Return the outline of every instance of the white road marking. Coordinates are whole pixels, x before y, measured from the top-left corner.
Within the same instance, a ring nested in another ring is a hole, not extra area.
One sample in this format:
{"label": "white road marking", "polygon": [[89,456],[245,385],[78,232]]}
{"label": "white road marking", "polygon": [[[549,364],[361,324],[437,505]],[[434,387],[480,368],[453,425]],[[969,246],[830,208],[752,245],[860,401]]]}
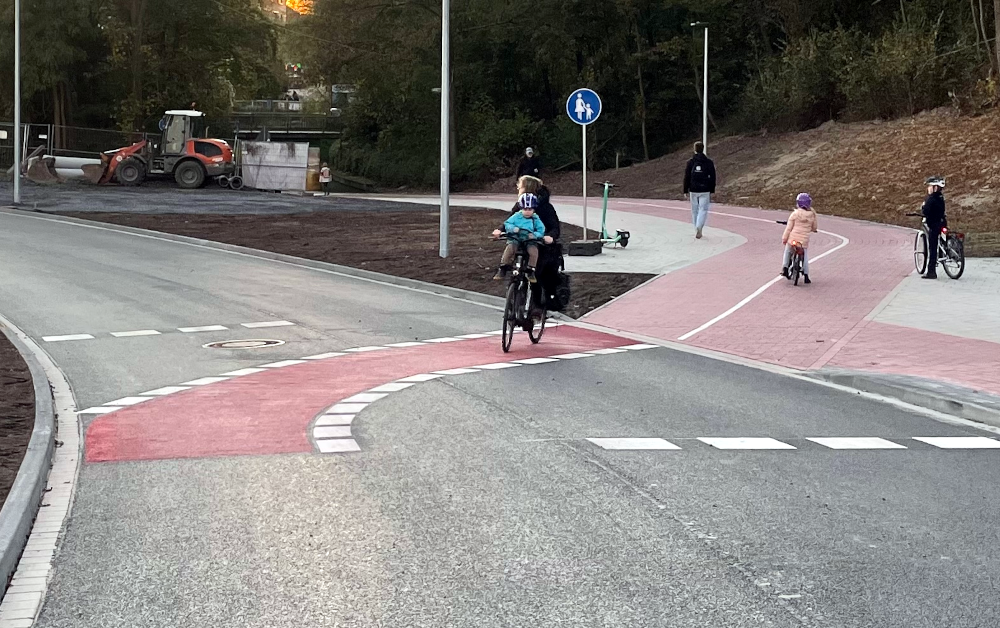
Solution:
{"label": "white road marking", "polygon": [[353,353],[359,353],[384,350],[388,347],[384,346],[364,346],[366,347],[361,347],[346,349],[345,351]]}
{"label": "white road marking", "polygon": [[351,430],[350,426],[319,426],[313,428],[313,435],[315,439],[328,438],[351,438]]}
{"label": "white road marking", "polygon": [[1000,448],[1000,441],[986,437],[974,436],[976,437],[915,437],[913,440],[919,441],[943,449],[996,449]]}
{"label": "white road marking", "polygon": [[347,355],[347,353],[341,352],[330,352],[326,353],[310,356],[302,358],[304,360],[320,360]]}
{"label": "white road marking", "polygon": [[460,338],[452,337],[445,337],[441,338],[430,339],[423,341],[426,343],[446,343],[460,341]]}
{"label": "white road marking", "polygon": [[554,358],[543,358],[533,358],[513,360],[515,362],[520,364],[531,365],[542,364],[547,363],[558,362],[558,360]]}
{"label": "white road marking", "polygon": [[286,360],[282,361],[261,365],[261,368],[267,368],[272,369],[277,368],[281,368],[294,365],[306,363],[306,360]]}
{"label": "white road marking", "polygon": [[160,396],[172,394],[190,389],[190,387],[184,386],[168,386],[141,393],[144,396]]}
{"label": "white road marking", "polygon": [[277,321],[256,322],[250,323],[242,323],[241,326],[251,329],[290,326],[294,326],[295,323],[288,321],[281,320]]}
{"label": "white road marking", "polygon": [[154,330],[135,330],[137,331],[115,332],[111,332],[112,336],[117,338],[126,337],[151,336],[152,335],[161,335],[161,332]]}
{"label": "white road marking", "polygon": [[454,369],[449,369],[437,371],[432,372],[435,374],[442,375],[455,375],[475,373],[478,372],[476,369],[466,368],[456,368]]}
{"label": "white road marking", "polygon": [[337,453],[360,452],[360,448],[353,439],[328,439],[326,440],[317,440],[316,443],[318,448],[321,453]]}
{"label": "white road marking", "polygon": [[585,353],[566,353],[568,354],[563,354],[551,356],[553,358],[564,360],[578,359],[580,358],[595,357],[594,355]]}
{"label": "white road marking", "polygon": [[224,373],[221,375],[227,376],[236,377],[254,374],[266,371],[267,369],[263,368],[251,367],[236,370]]}
{"label": "white road marking", "polygon": [[588,441],[606,450],[680,450],[680,447],[668,441],[661,438],[587,438]]}
{"label": "white road marking", "polygon": [[370,392],[395,392],[403,390],[414,385],[414,383],[410,383],[392,382],[375,387],[370,389]]}
{"label": "white road marking", "polygon": [[354,414],[325,414],[315,421],[315,426],[337,426],[350,425],[356,415]]}
{"label": "white road marking", "polygon": [[115,406],[129,406],[138,404],[152,399],[152,397],[142,396],[131,396],[129,397],[125,397],[114,401],[108,402],[108,405]]}
{"label": "white road marking", "polygon": [[387,393],[360,393],[347,398],[343,399],[341,403],[371,403],[379,400],[387,396]]}
{"label": "white road marking", "polygon": [[510,368],[517,367],[521,366],[521,364],[510,362],[502,362],[498,363],[494,363],[479,365],[470,368],[488,370],[498,370]]}
{"label": "white road marking", "polygon": [[369,404],[365,403],[338,403],[327,410],[327,414],[356,414],[362,411]]}
{"label": "white road marking", "polygon": [[416,341],[411,341],[407,342],[404,342],[388,344],[385,346],[395,348],[405,348],[419,346],[421,346],[425,343]]}
{"label": "white road marking", "polygon": [[619,349],[632,350],[644,350],[658,348],[660,347],[660,345],[648,344],[632,344],[634,345],[629,345],[618,347]]}
{"label": "white road marking", "polygon": [[465,339],[476,339],[487,338],[491,337],[491,334],[483,333],[474,333],[472,334],[468,334],[457,336],[458,338]]}
{"label": "white road marking", "polygon": [[718,449],[727,450],[793,450],[797,448],[787,443],[770,438],[752,438],[741,437],[739,438],[698,438],[698,440]]}
{"label": "white road marking", "polygon": [[428,381],[439,378],[443,375],[439,374],[429,373],[424,373],[398,379],[397,382],[406,383],[419,383]]}
{"label": "white road marking", "polygon": [[78,411],[77,414],[105,414],[113,412],[122,409],[121,407],[97,406]]}
{"label": "white road marking", "polygon": [[179,332],[186,333],[192,333],[214,331],[225,331],[229,329],[222,325],[209,325],[207,326],[185,327],[177,328]]}
{"label": "white road marking", "polygon": [[882,438],[872,437],[825,437],[823,438],[806,438],[808,440],[832,449],[843,450],[891,449],[908,449],[904,446]]}
{"label": "white road marking", "polygon": [[45,336],[41,339],[46,342],[57,342],[81,340],[94,339],[94,336],[89,334],[70,334],[68,335]]}
{"label": "white road marking", "polygon": [[598,355],[607,355],[627,352],[627,349],[617,348],[605,348],[607,349],[602,349],[587,351],[587,353]]}
{"label": "white road marking", "polygon": [[230,379],[229,377],[204,377],[201,378],[181,383],[182,386],[201,386],[221,382]]}

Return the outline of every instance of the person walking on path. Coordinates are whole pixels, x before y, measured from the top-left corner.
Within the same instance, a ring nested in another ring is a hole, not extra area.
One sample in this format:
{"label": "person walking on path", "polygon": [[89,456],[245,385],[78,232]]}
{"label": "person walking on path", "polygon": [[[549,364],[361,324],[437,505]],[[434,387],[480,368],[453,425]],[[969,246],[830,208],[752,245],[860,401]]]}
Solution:
{"label": "person walking on path", "polygon": [[540,177],[541,166],[539,158],[535,156],[533,148],[527,147],[525,151],[525,156],[520,160],[517,170],[516,177],[519,181],[523,176]]}
{"label": "person walking on path", "polygon": [[331,171],[326,162],[323,162],[319,174],[319,180],[321,184],[324,196],[329,196],[329,190],[332,179]]}
{"label": "person walking on path", "polygon": [[704,144],[699,141],[694,144],[695,155],[688,161],[684,177],[683,188],[684,194],[689,195],[692,207],[692,219],[696,232],[695,238],[701,239],[709,211],[711,194],[715,194],[716,186],[716,172],[714,162],[704,154]]}

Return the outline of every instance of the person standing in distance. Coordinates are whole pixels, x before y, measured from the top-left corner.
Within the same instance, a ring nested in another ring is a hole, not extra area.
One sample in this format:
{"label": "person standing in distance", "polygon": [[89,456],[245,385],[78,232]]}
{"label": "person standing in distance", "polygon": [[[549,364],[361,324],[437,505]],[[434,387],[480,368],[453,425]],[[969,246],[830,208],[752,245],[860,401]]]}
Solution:
{"label": "person standing in distance", "polygon": [[694,147],[695,155],[687,162],[683,185],[684,194],[689,196],[692,207],[692,219],[696,232],[695,237],[701,239],[709,211],[711,194],[715,194],[716,186],[716,169],[713,161],[704,154],[704,144],[700,141],[695,143]]}
{"label": "person standing in distance", "polygon": [[324,196],[329,196],[330,190],[329,190],[332,179],[331,171],[327,163],[323,162],[319,174],[319,181],[321,184]]}
{"label": "person standing in distance", "polygon": [[516,177],[519,181],[522,176],[529,176],[539,178],[540,174],[541,166],[539,158],[536,156],[532,147],[527,147],[525,151],[525,156],[520,160],[517,170]]}
{"label": "person standing in distance", "polygon": [[947,222],[943,190],[946,184],[944,177],[938,176],[931,176],[925,182],[928,194],[921,208],[921,213],[924,219],[927,236],[928,253],[927,258],[927,267],[923,279],[937,279],[938,243],[942,229],[947,226]]}

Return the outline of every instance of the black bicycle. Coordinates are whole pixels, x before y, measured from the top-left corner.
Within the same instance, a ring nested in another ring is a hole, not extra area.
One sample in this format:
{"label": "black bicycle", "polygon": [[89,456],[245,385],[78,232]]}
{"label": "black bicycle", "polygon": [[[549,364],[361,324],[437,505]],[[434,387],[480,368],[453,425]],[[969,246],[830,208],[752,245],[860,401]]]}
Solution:
{"label": "black bicycle", "polygon": [[[501,341],[503,352],[509,352],[515,330],[519,328],[527,332],[532,343],[537,344],[541,339],[545,329],[547,317],[546,298],[544,290],[539,283],[531,283],[527,277],[528,261],[527,242],[520,242],[516,253],[507,285]],[[541,246],[541,242],[535,242],[536,246]],[[504,240],[503,235],[496,239]]]}
{"label": "black bicycle", "polygon": [[[964,274],[965,264],[964,241],[964,234],[952,232],[943,226],[938,241],[938,262],[944,269],[946,274],[951,278],[957,280]],[[915,236],[914,249],[914,264],[918,274],[925,274],[929,269],[927,268],[929,254],[927,225],[925,219],[922,227]],[[921,213],[907,213],[906,216],[917,217],[922,217]]]}
{"label": "black bicycle", "polygon": [[[793,281],[793,285],[798,285],[800,276],[803,274],[805,250],[799,242],[793,240],[788,242],[792,249],[792,253],[786,278]],[[787,224],[787,221],[775,221],[779,224]]]}

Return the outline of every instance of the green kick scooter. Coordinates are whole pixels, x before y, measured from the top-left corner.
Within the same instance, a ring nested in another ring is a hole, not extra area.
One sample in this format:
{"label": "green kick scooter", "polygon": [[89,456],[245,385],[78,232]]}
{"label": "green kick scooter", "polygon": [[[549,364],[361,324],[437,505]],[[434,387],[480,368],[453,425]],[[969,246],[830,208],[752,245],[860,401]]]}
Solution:
{"label": "green kick scooter", "polygon": [[626,230],[616,230],[616,235],[613,237],[609,235],[606,226],[606,218],[608,205],[609,191],[616,186],[607,181],[603,183],[594,183],[598,186],[603,186],[603,199],[602,224],[600,241],[605,244],[619,245],[624,249],[628,244],[630,236],[630,232]]}

